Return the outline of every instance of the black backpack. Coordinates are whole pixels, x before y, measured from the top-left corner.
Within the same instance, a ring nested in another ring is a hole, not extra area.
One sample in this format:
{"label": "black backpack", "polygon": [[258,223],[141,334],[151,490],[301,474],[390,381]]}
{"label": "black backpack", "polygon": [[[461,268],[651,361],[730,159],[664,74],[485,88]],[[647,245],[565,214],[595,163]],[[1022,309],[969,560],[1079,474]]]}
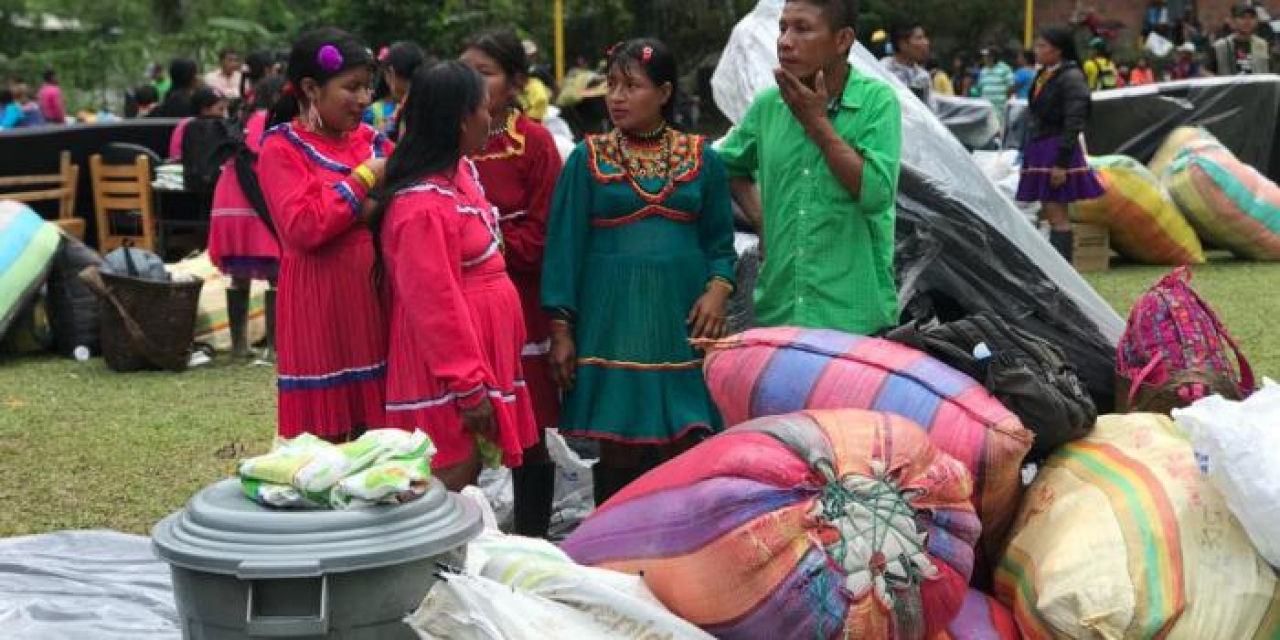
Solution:
{"label": "black backpack", "polygon": [[1097,417],[1096,408],[1084,385],[1057,346],[1008,323],[993,313],[981,312],[950,323],[907,324],[892,331],[886,337],[921,350],[981,383],[1037,436],[1027,460],[1040,462],[1059,447],[1084,436],[1092,429]]}
{"label": "black backpack", "polygon": [[246,147],[242,134],[236,126],[228,120],[217,118],[193,118],[185,128],[181,142],[184,185],[188,191],[200,194],[212,194],[219,178],[224,163],[236,155],[240,149]]}

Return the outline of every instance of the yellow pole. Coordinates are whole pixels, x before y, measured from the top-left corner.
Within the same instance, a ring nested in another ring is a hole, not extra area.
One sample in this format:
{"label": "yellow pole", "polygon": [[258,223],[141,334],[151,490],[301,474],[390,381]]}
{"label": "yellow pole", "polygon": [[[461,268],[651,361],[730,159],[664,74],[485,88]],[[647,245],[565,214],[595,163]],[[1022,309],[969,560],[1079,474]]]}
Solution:
{"label": "yellow pole", "polygon": [[554,15],[553,19],[554,25],[555,70],[556,83],[559,86],[563,84],[564,72],[564,60],[565,56],[564,45],[564,31],[563,0],[554,0]]}
{"label": "yellow pole", "polygon": [[1025,5],[1024,45],[1024,49],[1030,49],[1032,45],[1033,33],[1034,0],[1026,0]]}

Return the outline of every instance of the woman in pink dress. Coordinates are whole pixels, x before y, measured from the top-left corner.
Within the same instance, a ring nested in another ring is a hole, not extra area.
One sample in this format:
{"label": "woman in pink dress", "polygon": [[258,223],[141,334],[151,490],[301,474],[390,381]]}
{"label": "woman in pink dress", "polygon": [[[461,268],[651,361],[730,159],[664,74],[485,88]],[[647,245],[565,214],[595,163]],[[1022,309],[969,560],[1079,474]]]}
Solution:
{"label": "woman in pink dress", "polygon": [[370,222],[380,259],[378,271],[388,291],[390,320],[386,409],[389,423],[403,428],[425,428],[437,448],[432,471],[453,491],[476,482],[481,468],[480,438],[496,445],[506,466],[519,467],[525,449],[538,441],[530,398],[521,373],[521,352],[526,337],[519,296],[508,274],[498,216],[483,194],[475,167],[466,157],[483,149],[488,138],[490,119],[487,91],[482,77],[466,63],[452,60],[415,73],[403,112],[403,138],[388,163],[385,193],[392,194],[385,209],[376,210]]}
{"label": "woman in pink dress", "polygon": [[[488,89],[491,123],[485,148],[470,158],[475,162],[486,196],[499,212],[508,271],[521,298],[526,334],[522,365],[539,429],[555,427],[559,416],[559,389],[552,379],[548,355],[550,346],[550,322],[540,303],[540,286],[548,213],[562,161],[552,135],[540,124],[523,114],[517,103],[527,78],[529,65],[522,42],[510,31],[489,31],[468,39],[461,58],[484,76]],[[556,470],[548,454],[544,441],[526,451],[524,464],[513,472],[514,504],[514,533],[524,536],[546,537],[552,514]]]}
{"label": "woman in pink dress", "polygon": [[370,84],[375,63],[367,47],[349,35],[336,29],[322,29],[304,34],[291,50],[285,94],[273,112],[257,166],[265,199],[281,243],[278,310],[278,434],[286,439],[307,432],[338,442],[357,437],[364,429],[386,426],[383,389],[386,366],[386,323],[381,300],[370,278],[373,262],[372,238],[364,222],[375,204],[366,195],[379,183],[392,145],[360,120],[371,99]]}
{"label": "woman in pink dress", "polygon": [[[279,267],[280,248],[256,175],[256,156],[261,150],[261,144],[270,106],[278,100],[284,84],[283,77],[273,76],[258,83],[253,92],[256,101],[244,127],[245,143],[254,158],[232,158],[225,163],[214,191],[208,245],[210,259],[219,271],[232,279],[226,293],[227,309],[233,357],[242,358],[250,355],[247,328],[250,305],[250,290],[252,280],[266,280],[270,286],[265,296],[266,335],[263,341],[260,362],[269,363],[274,360],[272,338],[274,334],[276,283]],[[241,177],[248,178],[248,184],[242,184]]]}

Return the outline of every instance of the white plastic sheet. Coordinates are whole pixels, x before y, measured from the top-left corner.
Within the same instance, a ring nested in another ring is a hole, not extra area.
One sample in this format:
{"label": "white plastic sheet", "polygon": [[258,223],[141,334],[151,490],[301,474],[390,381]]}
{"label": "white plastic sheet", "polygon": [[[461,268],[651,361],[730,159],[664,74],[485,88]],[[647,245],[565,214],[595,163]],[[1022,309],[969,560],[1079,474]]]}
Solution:
{"label": "white plastic sheet", "polygon": [[0,637],[11,639],[70,640],[177,640],[181,635],[176,608],[173,601],[169,566],[154,556],[149,538],[110,531],[64,531],[55,533],[0,539]]}
{"label": "white plastic sheet", "polygon": [[1262,389],[1243,401],[1232,401],[1216,395],[1198,401],[1188,408],[1174,410],[1173,415],[1179,425],[1191,435],[1198,459],[1211,484],[1224,495],[1231,510],[1244,527],[1259,553],[1274,567],[1280,568],[1280,465],[1277,457],[1280,453],[1280,385],[1268,380]]}

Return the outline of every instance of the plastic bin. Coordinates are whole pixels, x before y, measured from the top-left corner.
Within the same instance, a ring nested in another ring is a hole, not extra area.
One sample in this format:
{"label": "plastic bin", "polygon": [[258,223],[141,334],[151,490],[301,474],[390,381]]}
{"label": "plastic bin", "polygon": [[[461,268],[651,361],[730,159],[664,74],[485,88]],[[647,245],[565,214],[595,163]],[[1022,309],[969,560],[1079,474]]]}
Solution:
{"label": "plastic bin", "polygon": [[463,566],[466,544],[483,529],[479,507],[446,491],[437,480],[423,497],[408,504],[349,511],[308,511],[268,509],[244,497],[239,482],[230,478],[197,492],[184,509],[163,519],[151,533],[156,554],[171,565],[174,595],[185,639],[214,640],[237,638],[340,638],[344,640],[417,638],[402,619],[417,608],[434,583],[440,564]]}

